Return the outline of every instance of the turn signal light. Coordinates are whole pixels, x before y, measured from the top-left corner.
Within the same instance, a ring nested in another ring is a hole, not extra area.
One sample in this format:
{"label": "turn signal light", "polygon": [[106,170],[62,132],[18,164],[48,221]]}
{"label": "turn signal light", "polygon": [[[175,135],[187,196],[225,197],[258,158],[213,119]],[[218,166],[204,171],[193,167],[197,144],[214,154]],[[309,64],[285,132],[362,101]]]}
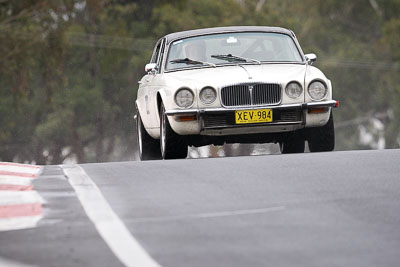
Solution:
{"label": "turn signal light", "polygon": [[328,111],[328,108],[323,107],[321,108],[310,108],[308,111],[308,113],[324,113]]}
{"label": "turn signal light", "polygon": [[196,120],[196,117],[193,115],[183,115],[179,116],[175,116],[175,120],[178,121],[182,122],[187,121],[192,121]]}

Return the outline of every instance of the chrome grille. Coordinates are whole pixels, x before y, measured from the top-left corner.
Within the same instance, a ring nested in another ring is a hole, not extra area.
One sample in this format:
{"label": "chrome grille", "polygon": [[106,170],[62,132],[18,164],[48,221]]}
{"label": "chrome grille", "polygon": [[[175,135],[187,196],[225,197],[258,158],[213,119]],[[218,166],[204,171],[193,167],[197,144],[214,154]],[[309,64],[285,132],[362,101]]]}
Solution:
{"label": "chrome grille", "polygon": [[281,84],[266,84],[262,83],[254,84],[247,83],[249,84],[240,84],[223,87],[221,90],[221,98],[223,106],[251,106],[268,104],[269,105],[280,104],[282,96]]}

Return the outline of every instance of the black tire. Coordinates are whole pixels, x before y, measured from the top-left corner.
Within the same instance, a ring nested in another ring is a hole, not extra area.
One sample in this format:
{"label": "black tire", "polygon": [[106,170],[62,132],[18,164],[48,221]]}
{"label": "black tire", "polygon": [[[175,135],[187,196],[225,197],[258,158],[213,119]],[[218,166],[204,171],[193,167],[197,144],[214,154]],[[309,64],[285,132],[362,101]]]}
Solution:
{"label": "black tire", "polygon": [[280,150],[282,154],[301,153],[304,153],[305,147],[305,140],[303,135],[301,131],[295,131],[295,132],[288,134],[284,141],[279,142],[279,144]]}
{"label": "black tire", "polygon": [[154,139],[149,135],[144,127],[139,111],[137,110],[136,124],[137,136],[137,141],[139,153],[139,156],[142,161],[149,160],[157,160],[161,159],[160,143],[158,139]]}
{"label": "black tire", "polygon": [[324,126],[320,127],[311,128],[307,129],[308,134],[307,135],[308,144],[310,152],[322,152],[333,151],[335,146],[335,139],[334,126],[333,115],[331,111],[330,117],[328,121]]}
{"label": "black tire", "polygon": [[188,149],[187,145],[186,140],[183,136],[176,134],[171,127],[164,108],[163,104],[161,104],[160,111],[160,145],[161,155],[163,159],[182,159],[187,157]]}

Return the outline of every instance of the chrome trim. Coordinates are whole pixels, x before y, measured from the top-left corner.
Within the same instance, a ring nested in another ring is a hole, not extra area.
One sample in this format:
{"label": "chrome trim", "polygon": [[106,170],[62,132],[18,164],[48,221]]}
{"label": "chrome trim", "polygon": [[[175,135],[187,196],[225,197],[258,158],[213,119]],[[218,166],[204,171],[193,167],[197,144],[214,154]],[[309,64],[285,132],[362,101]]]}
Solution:
{"label": "chrome trim", "polygon": [[336,105],[337,101],[335,100],[327,100],[329,101],[325,101],[313,102],[307,103],[307,106],[310,107],[336,107]]}
{"label": "chrome trim", "polygon": [[303,121],[295,121],[291,122],[277,122],[263,123],[245,124],[230,125],[222,126],[214,126],[211,128],[207,128],[207,130],[210,129],[214,130],[217,129],[226,129],[230,128],[234,129],[239,128],[250,128],[254,127],[271,126],[276,126],[295,125],[303,125]]}
{"label": "chrome trim", "polygon": [[308,53],[310,54],[305,54],[304,56],[308,64],[311,65],[317,60],[317,55],[313,53]]}
{"label": "chrome trim", "polygon": [[213,129],[207,128],[209,129],[204,129],[199,133],[200,135],[211,136],[223,136],[230,135],[255,134],[276,133],[280,133],[292,131],[304,128],[304,126],[300,124],[294,124],[290,125],[261,125],[257,127],[241,127]]}
{"label": "chrome trim", "polygon": [[[256,108],[260,108],[259,106],[254,106],[250,107],[239,107],[219,108],[185,109],[180,110],[174,109],[165,112],[167,116],[194,114],[192,115],[200,114],[208,112],[222,112],[240,110],[252,110]],[[276,106],[264,106],[261,108],[275,109],[286,109],[297,108],[306,109],[310,107],[336,107],[336,100],[327,100],[329,101],[312,102],[308,103],[292,104],[288,104]]]}
{"label": "chrome trim", "polygon": [[[163,73],[170,73],[180,71],[193,70],[207,68],[213,68],[213,67],[206,65],[201,66],[197,66],[193,65],[192,67],[187,67],[170,70],[165,69],[164,68]],[[277,61],[262,61],[260,65],[267,64],[279,64],[283,65],[288,64],[302,65],[306,65],[306,63],[304,62],[296,62],[286,61],[288,62],[281,61],[283,62]],[[223,64],[218,64],[217,63],[216,68],[220,67],[233,66],[237,66],[237,64],[225,63],[221,63]],[[246,63],[239,63],[242,65],[259,65],[256,63],[248,62]]]}
{"label": "chrome trim", "polygon": [[182,115],[195,115],[199,114],[199,110],[197,109],[194,109],[190,110],[170,110],[165,112],[165,113],[167,116]]}
{"label": "chrome trim", "polygon": [[254,85],[249,85],[248,88],[250,95],[251,106],[254,106],[254,101],[253,96],[254,98],[253,93]]}

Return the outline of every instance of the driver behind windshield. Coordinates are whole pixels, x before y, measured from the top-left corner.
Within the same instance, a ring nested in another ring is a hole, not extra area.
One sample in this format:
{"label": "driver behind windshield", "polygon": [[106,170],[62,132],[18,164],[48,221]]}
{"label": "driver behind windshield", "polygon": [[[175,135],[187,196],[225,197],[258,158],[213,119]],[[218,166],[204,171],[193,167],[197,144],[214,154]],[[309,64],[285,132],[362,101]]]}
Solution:
{"label": "driver behind windshield", "polygon": [[206,49],[204,41],[195,41],[197,42],[192,42],[188,43],[184,49],[185,49],[186,58],[188,58],[192,60],[201,61],[206,61],[207,59],[206,53]]}

